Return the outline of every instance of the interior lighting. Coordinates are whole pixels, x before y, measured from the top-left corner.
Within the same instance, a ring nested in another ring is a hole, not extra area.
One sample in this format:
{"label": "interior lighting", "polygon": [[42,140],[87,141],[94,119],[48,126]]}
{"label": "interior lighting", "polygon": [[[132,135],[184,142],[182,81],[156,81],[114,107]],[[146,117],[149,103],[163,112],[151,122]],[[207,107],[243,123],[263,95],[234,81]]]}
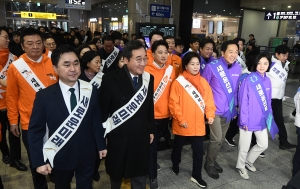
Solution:
{"label": "interior lighting", "polygon": [[291,6],[286,7],[289,8],[291,8]]}
{"label": "interior lighting", "polygon": [[208,4],[208,0],[206,0],[205,3],[206,4]]}
{"label": "interior lighting", "polygon": [[261,8],[264,9],[265,9],[265,7]]}
{"label": "interior lighting", "polygon": [[227,10],[222,10],[225,11]]}

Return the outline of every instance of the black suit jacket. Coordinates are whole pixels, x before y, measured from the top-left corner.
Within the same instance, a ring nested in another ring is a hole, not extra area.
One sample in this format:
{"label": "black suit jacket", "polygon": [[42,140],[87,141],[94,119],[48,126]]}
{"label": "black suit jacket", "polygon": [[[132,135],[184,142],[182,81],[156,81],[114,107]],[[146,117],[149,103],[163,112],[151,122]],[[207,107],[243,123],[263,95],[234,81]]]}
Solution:
{"label": "black suit jacket", "polygon": [[[88,109],[85,116],[76,132],[65,145],[56,155],[54,159],[54,168],[61,170],[74,170],[79,163],[84,166],[93,165],[98,155],[98,151],[102,150],[106,148],[106,143],[104,137],[104,130],[102,124],[98,92],[97,88],[93,88]],[[36,97],[33,108],[28,131],[28,143],[30,152],[30,156],[33,168],[41,166],[45,164],[43,157],[43,137],[46,131],[45,127],[47,123],[49,131],[49,138],[65,120],[69,115],[58,81],[57,83],[36,93]]]}
{"label": "black suit jacket", "polygon": [[[150,78],[147,96],[143,104],[137,112],[129,119],[121,125],[107,134],[108,146],[107,145],[108,152],[105,163],[106,163],[106,170],[113,180],[114,179],[129,178],[146,175],[148,174],[149,165],[150,133],[154,133],[154,115],[153,92],[154,88],[153,84],[154,78],[150,74]],[[123,68],[104,74],[100,90],[100,99],[103,122],[117,110],[127,103],[133,97],[136,92],[134,91],[132,79],[128,72],[126,65]],[[138,83],[139,81],[139,88],[142,83],[142,78],[140,75]]]}

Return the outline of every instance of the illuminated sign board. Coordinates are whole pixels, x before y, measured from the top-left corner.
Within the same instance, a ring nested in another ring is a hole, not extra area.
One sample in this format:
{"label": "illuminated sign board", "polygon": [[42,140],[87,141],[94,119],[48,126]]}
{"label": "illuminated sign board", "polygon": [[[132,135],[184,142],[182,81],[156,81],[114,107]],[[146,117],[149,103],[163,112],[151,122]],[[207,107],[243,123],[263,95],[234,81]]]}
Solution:
{"label": "illuminated sign board", "polygon": [[265,15],[264,20],[300,20],[300,11],[268,11],[270,12],[265,12]]}
{"label": "illuminated sign board", "polygon": [[60,8],[75,9],[87,10],[91,10],[91,0],[59,0],[58,3],[60,4],[58,4]]}
{"label": "illuminated sign board", "polygon": [[37,12],[33,12],[21,11],[21,18],[28,18],[43,19],[51,19],[55,20],[56,18],[56,13],[51,13]]}
{"label": "illuminated sign board", "polygon": [[97,22],[97,18],[90,18],[90,22]]}

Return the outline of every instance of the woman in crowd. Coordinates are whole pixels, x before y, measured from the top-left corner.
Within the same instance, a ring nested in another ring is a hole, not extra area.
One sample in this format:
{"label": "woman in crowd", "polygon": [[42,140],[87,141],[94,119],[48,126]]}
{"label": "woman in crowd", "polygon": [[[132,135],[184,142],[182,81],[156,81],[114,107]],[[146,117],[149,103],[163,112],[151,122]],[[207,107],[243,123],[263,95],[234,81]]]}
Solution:
{"label": "woman in crowd", "polygon": [[[249,179],[249,176],[246,168],[251,171],[255,173],[256,169],[253,164],[262,152],[264,152],[268,147],[268,137],[267,128],[271,128],[274,129],[270,131],[274,138],[273,130],[277,127],[273,119],[273,114],[271,106],[271,83],[270,79],[266,76],[266,72],[270,69],[270,58],[265,54],[260,54],[255,57],[253,64],[252,71],[243,81],[240,87],[238,96],[239,106],[239,114],[238,123],[240,132],[239,139],[239,149],[238,158],[236,166],[242,178]],[[257,144],[252,147],[250,151],[249,150],[251,142],[252,134],[253,132],[256,137]],[[255,119],[253,119],[253,115],[255,115]]]}
{"label": "woman in crowd", "polygon": [[88,51],[84,53],[81,59],[81,74],[79,78],[85,81],[90,82],[94,77],[100,70],[101,64],[101,58],[99,54],[96,53],[98,52],[92,51]]}
{"label": "woman in crowd", "polygon": [[74,47],[76,50],[81,44],[81,43],[79,39],[77,38],[72,38],[74,39],[70,38],[72,39],[70,46]]}
{"label": "woman in crowd", "polygon": [[82,58],[85,52],[90,51],[92,50],[89,45],[85,44],[80,45],[77,49],[77,53],[79,54],[79,58]]}
{"label": "woman in crowd", "polygon": [[199,74],[200,66],[199,54],[194,52],[190,52],[183,58],[182,62],[183,72],[174,82],[171,87],[169,103],[169,108],[173,117],[172,130],[175,136],[174,139],[173,150],[171,155],[171,159],[173,164],[173,173],[178,175],[179,171],[179,164],[181,161],[181,151],[186,139],[190,139],[192,143],[193,155],[193,167],[191,180],[201,187],[206,187],[207,183],[202,178],[202,174],[203,144],[203,140],[205,133],[205,114],[209,124],[212,124],[214,120],[216,107],[215,106],[211,88],[205,79]]}
{"label": "woman in crowd", "polygon": [[[79,77],[79,79],[89,82],[91,82],[96,75],[100,70],[101,66],[101,58],[99,54],[96,52],[91,50],[84,53],[81,59],[81,74]],[[93,178],[95,181],[99,181],[100,180],[100,176],[98,171],[101,162],[100,158],[97,158],[95,164],[95,166]],[[93,84],[94,86],[98,86],[97,84]]]}
{"label": "woman in crowd", "polygon": [[92,43],[96,45],[98,50],[101,48],[102,48],[102,46],[100,38],[95,38],[91,41],[94,42]]}
{"label": "woman in crowd", "polygon": [[122,53],[119,53],[116,59],[118,60],[118,67],[122,68],[125,64],[124,60],[123,55]]}
{"label": "woman in crowd", "polygon": [[122,38],[120,41],[120,47],[123,49],[125,45],[124,41],[123,40]]}

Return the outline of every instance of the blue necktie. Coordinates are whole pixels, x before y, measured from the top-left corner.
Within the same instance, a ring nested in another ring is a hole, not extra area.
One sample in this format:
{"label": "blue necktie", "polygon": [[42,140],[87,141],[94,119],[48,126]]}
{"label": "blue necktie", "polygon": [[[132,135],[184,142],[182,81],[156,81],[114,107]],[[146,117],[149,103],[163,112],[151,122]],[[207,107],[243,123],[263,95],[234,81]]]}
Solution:
{"label": "blue necktie", "polygon": [[134,90],[136,91],[138,87],[138,77],[136,76],[133,77]]}
{"label": "blue necktie", "polygon": [[75,89],[74,88],[70,88],[69,91],[71,92],[70,101],[71,113],[76,106],[77,104],[77,101],[75,93],[74,94]]}

